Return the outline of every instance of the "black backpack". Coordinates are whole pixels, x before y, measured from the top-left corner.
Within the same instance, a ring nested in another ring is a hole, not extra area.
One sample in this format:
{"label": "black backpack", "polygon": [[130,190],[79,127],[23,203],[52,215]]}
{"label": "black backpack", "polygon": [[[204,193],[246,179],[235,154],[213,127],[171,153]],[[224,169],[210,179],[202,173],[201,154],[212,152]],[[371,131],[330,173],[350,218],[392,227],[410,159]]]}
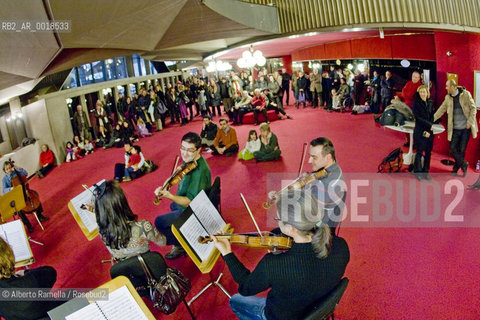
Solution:
{"label": "black backpack", "polygon": [[400,126],[404,125],[405,121],[405,116],[400,112],[394,109],[389,109],[385,111],[384,111],[381,116],[379,120],[379,122],[382,126],[389,125],[393,125]]}
{"label": "black backpack", "polygon": [[390,172],[398,172],[401,170],[403,163],[403,153],[401,149],[402,148],[397,148],[388,154],[378,166],[378,170],[377,173]]}

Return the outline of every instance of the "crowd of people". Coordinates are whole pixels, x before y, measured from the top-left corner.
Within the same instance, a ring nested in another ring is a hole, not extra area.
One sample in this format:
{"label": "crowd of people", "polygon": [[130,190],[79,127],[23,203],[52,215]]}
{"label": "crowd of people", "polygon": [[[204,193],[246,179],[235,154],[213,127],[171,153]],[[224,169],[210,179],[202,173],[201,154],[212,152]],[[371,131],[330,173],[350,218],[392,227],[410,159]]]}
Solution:
{"label": "crowd of people", "polygon": [[[66,144],[66,162],[78,159],[92,152],[95,147],[124,147],[126,161],[115,165],[115,179],[98,184],[94,189],[95,215],[102,240],[115,260],[121,261],[149,251],[151,242],[161,246],[174,245],[164,258],[175,259],[187,254],[172,232],[172,225],[200,192],[210,190],[212,183],[210,167],[201,152],[210,152],[216,156],[231,156],[237,153],[240,160],[270,161],[279,159],[281,152],[278,139],[268,121],[267,110],[274,110],[279,117],[292,118],[283,107],[290,103],[289,93],[291,84],[296,107],[324,107],[328,110],[336,110],[350,98],[352,105],[368,106],[369,111],[379,113],[396,103],[403,103],[415,117],[414,145],[417,152],[412,171],[419,180],[430,180],[429,172],[433,140],[433,125],[444,113],[448,114],[447,133],[455,163],[452,172],[455,176],[460,169],[466,175],[468,164],[465,160],[465,150],[471,134],[474,139],[477,133],[476,110],[470,93],[451,79],[446,82],[447,95],[437,110],[431,96],[431,87],[423,83],[421,72],[414,71],[400,94],[396,94],[391,71],[386,71],[384,76],[375,70],[370,80],[360,72],[353,73],[347,68],[341,70],[332,65],[329,72],[314,70],[309,75],[297,70],[291,75],[284,70],[270,74],[260,70],[256,79],[244,71],[240,74],[232,73],[218,81],[194,78],[175,85],[167,84],[166,95],[159,86],[141,89],[132,99],[119,94],[118,101],[105,103],[98,101],[95,107],[95,137],[91,136],[87,116],[79,105],[74,116],[74,140]],[[293,319],[303,315],[311,306],[337,286],[343,276],[350,257],[347,242],[335,234],[344,208],[346,196],[342,171],[337,162],[333,142],[324,136],[310,141],[309,159],[315,187],[302,186],[299,190],[288,190],[271,198],[277,209],[278,232],[293,239],[293,246],[283,255],[266,254],[251,273],[235,256],[228,240],[213,236],[214,242],[239,286],[239,294],[233,295],[230,301],[232,311],[241,319]],[[167,127],[166,119],[170,118],[169,126],[177,123],[182,127],[197,116],[203,117],[201,133],[187,132],[180,141],[181,165],[176,170],[182,177],[175,195],[162,185],[154,190],[155,197],[171,200],[170,212],[156,216],[154,224],[140,218],[131,210],[126,197],[118,182],[139,178],[151,165],[135,142]],[[1,256],[0,286],[8,287],[21,282],[24,287],[52,287],[56,278],[56,271],[50,267],[41,267],[15,276],[12,266],[13,256],[7,244],[0,239]],[[252,113],[259,130],[251,129],[241,150],[234,125],[242,125],[245,113]],[[40,158],[41,169],[37,174],[42,178],[53,166],[53,153],[44,144]],[[23,169],[6,162],[4,169],[6,175],[3,182],[4,193],[10,191],[13,172],[27,176]],[[9,316],[8,306],[0,304],[0,314]],[[42,315],[47,309],[35,305],[35,315]],[[253,296],[268,289],[267,297]],[[185,170],[187,164],[194,164],[192,170]],[[283,203],[295,199],[296,203],[288,205]],[[35,278],[37,274],[46,280],[42,282]],[[218,125],[212,119],[219,115]],[[260,124],[260,113],[265,119]]]}

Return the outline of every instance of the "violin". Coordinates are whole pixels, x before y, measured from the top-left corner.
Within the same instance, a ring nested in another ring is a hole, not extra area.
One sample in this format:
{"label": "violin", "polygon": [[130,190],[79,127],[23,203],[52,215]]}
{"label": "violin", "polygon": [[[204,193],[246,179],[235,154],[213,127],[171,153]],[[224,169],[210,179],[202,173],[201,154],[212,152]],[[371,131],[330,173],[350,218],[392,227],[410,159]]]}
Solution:
{"label": "violin", "polygon": [[7,161],[9,161],[16,175],[11,180],[13,187],[20,185],[22,186],[25,200],[26,207],[21,210],[25,213],[32,213],[38,210],[41,205],[40,198],[38,192],[34,190],[30,189],[28,184],[29,180],[33,178],[27,179],[27,177],[21,174],[15,168],[14,161],[10,159]]}
{"label": "violin", "polygon": [[[171,177],[168,178],[164,183],[161,189],[161,191],[168,190],[173,186],[177,184],[189,173],[194,170],[195,170],[198,165],[196,161],[195,160],[190,162],[182,164],[179,169],[174,172]],[[158,195],[157,195],[153,202],[155,205],[159,205],[162,197]]]}
{"label": "violin", "polygon": [[[231,244],[248,247],[273,250],[274,252],[278,249],[279,250],[286,250],[291,248],[293,240],[289,237],[276,235],[269,232],[265,232],[261,235],[245,234],[230,234],[216,235],[217,238],[222,239],[228,239]],[[198,242],[204,244],[214,240],[212,238],[211,236],[205,237],[200,236],[198,239]]]}
{"label": "violin", "polygon": [[329,173],[324,169],[314,172],[305,174],[300,176],[288,185],[277,192],[269,199],[263,204],[263,209],[268,209],[277,201],[279,194],[285,190],[295,190],[300,189],[313,182],[319,179],[326,177]]}

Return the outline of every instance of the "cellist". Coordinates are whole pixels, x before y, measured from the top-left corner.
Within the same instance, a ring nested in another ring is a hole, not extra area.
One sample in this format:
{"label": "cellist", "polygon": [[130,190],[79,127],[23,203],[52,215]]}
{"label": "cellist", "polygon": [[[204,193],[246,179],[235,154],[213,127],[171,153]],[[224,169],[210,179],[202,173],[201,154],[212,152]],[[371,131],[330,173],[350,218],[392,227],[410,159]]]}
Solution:
{"label": "cellist", "polygon": [[[307,312],[309,307],[335,288],[342,278],[350,256],[348,246],[344,239],[332,235],[328,226],[322,223],[322,214],[318,207],[318,203],[311,193],[299,188],[281,193],[276,204],[278,225],[284,234],[293,238],[293,245],[288,251],[278,254],[269,253],[265,255],[252,272],[245,267],[232,252],[230,243],[227,239],[213,236],[216,246],[221,253],[234,279],[239,285],[239,293],[232,296],[230,300],[231,309],[239,319],[249,319],[262,320],[267,319],[284,320],[299,319]],[[269,290],[266,298],[254,296],[264,290]]]}
{"label": "cellist", "polygon": [[[3,171],[6,173],[2,180],[2,184],[3,194],[5,194],[12,190],[14,186],[12,182],[17,176],[16,171],[21,176],[17,178],[26,180],[26,177],[28,177],[28,174],[26,170],[17,166],[11,161],[5,161],[3,165]],[[27,228],[30,234],[34,231],[34,229],[29,220],[25,217],[25,212],[21,210],[19,213],[19,215],[22,221]],[[49,218],[43,215],[43,208],[41,204],[35,210],[40,221],[41,222],[48,220]]]}
{"label": "cellist", "polygon": [[176,195],[172,194],[168,189],[161,186],[155,190],[155,195],[159,198],[165,198],[172,201],[170,206],[171,212],[158,216],[155,220],[155,225],[158,230],[167,237],[167,245],[174,245],[171,251],[165,255],[165,259],[175,259],[186,253],[174,236],[171,230],[171,226],[193,199],[202,191],[211,187],[211,174],[210,169],[206,161],[201,155],[201,138],[197,133],[189,132],[182,137],[180,152],[184,165],[196,161],[196,168],[188,173],[179,183]]}

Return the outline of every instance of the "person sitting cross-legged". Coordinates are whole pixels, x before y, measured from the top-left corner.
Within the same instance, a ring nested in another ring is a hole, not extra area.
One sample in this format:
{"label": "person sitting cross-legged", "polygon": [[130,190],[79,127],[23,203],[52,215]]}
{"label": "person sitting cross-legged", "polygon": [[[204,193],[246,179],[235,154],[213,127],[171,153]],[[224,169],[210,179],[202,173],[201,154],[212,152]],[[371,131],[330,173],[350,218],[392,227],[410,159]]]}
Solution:
{"label": "person sitting cross-legged", "polygon": [[223,155],[230,156],[233,154],[237,153],[239,149],[237,137],[235,129],[229,126],[227,119],[220,119],[220,130],[218,130],[213,144],[214,148],[213,149],[213,155]]}
{"label": "person sitting cross-legged", "polygon": [[270,127],[268,123],[262,123],[260,126],[260,139],[261,143],[260,150],[253,153],[254,156],[257,161],[264,161],[277,160],[280,156],[281,153],[276,135],[271,132]]}

